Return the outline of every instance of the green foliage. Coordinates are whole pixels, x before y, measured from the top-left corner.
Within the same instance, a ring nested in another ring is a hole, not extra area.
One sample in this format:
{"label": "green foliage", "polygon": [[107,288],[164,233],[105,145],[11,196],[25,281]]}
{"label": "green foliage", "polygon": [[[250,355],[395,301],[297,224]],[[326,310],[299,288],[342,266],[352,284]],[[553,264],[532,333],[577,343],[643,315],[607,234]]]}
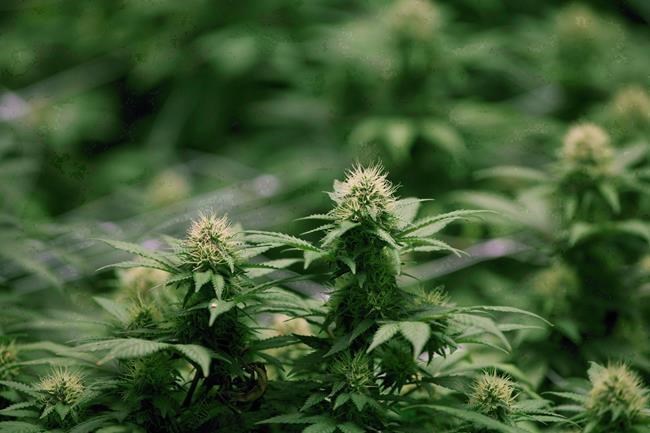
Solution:
{"label": "green foliage", "polygon": [[[331,0],[242,2],[98,0],[5,0],[0,7],[0,302],[0,432],[115,433],[121,432],[452,433],[649,433],[648,384],[650,377],[650,126],[648,8],[643,1],[569,3],[564,2],[392,0],[388,1]],[[351,167],[327,195],[320,194],[345,167]]]}
{"label": "green foliage", "polygon": [[[205,214],[192,223],[184,240],[167,239],[170,251],[154,251],[132,243],[106,240],[107,244],[142,259],[121,263],[120,268],[150,268],[162,275],[121,270],[123,283],[130,286],[113,298],[101,296],[93,298],[108,316],[93,333],[84,334],[73,348],[40,342],[31,349],[54,353],[62,365],[35,385],[5,379],[6,397],[11,403],[2,414],[35,423],[43,428],[61,428],[76,431],[125,425],[156,431],[189,432],[217,429],[221,431],[255,431],[263,424],[304,424],[303,432],[353,432],[411,428],[421,423],[445,429],[463,428],[463,421],[511,432],[520,420],[535,420],[517,409],[511,389],[497,411],[476,386],[468,407],[463,390],[435,393],[438,381],[454,377],[453,370],[441,375],[428,368],[469,345],[509,351],[511,347],[504,333],[527,325],[495,322],[490,316],[493,312],[541,317],[512,307],[456,307],[440,289],[409,290],[398,283],[405,256],[420,246],[434,246],[423,251],[459,252],[455,248],[433,237],[449,224],[477,215],[479,211],[459,211],[417,219],[418,199],[399,200],[382,167],[356,165],[342,182],[335,182],[334,207],[329,214],[314,217],[333,221],[319,230],[324,235],[318,244],[279,232],[239,231],[225,219]],[[301,261],[293,258],[249,259],[276,248],[286,253],[318,253],[312,266],[328,264],[325,281],[331,288],[331,297],[324,303],[308,302],[285,287],[293,278],[273,280],[273,273]],[[292,327],[289,334],[264,339],[258,335],[265,313],[281,313],[289,320],[307,320],[306,328]],[[3,348],[3,362],[10,371],[21,348],[11,341]],[[438,412],[452,414],[452,418],[436,422]],[[30,381],[30,372],[21,370],[18,378]],[[546,421],[558,422],[559,418],[548,410]],[[542,399],[534,408],[547,407]],[[42,407],[42,414],[27,408]]]}

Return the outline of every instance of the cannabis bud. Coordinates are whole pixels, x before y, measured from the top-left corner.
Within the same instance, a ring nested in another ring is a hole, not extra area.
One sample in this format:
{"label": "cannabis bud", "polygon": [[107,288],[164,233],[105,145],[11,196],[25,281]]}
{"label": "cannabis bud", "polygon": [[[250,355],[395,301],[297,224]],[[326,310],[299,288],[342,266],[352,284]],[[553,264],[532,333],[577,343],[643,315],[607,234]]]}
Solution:
{"label": "cannabis bud", "polygon": [[73,405],[79,401],[85,389],[81,375],[77,373],[64,368],[60,368],[52,371],[52,373],[41,380],[38,388],[41,392],[44,403],[49,406],[61,403],[68,405]]}
{"label": "cannabis bud", "polygon": [[222,265],[227,265],[232,269],[237,258],[236,254],[239,244],[236,238],[236,232],[231,226],[229,220],[225,216],[220,218],[213,215],[201,215],[198,220],[194,220],[188,231],[187,236],[183,244],[182,256],[184,256],[186,263],[190,264],[194,270],[213,270]]}
{"label": "cannabis bud", "polygon": [[638,263],[637,266],[640,272],[644,275],[650,275],[650,254],[647,254],[641,258]]}
{"label": "cannabis bud", "polygon": [[513,411],[514,403],[516,398],[514,385],[508,378],[500,376],[495,372],[491,373],[484,373],[475,380],[468,404],[482,414],[503,421],[507,420]]}
{"label": "cannabis bud", "polygon": [[149,327],[156,323],[160,314],[152,303],[150,304],[140,299],[138,299],[130,305],[128,310],[129,316],[128,318],[127,329],[131,330],[135,330]]}
{"label": "cannabis bud", "polygon": [[415,302],[419,305],[439,307],[442,306],[446,306],[450,304],[450,297],[442,288],[437,288],[430,290],[420,289],[417,294],[417,297]]}
{"label": "cannabis bud", "polygon": [[431,2],[423,0],[400,0],[393,5],[387,14],[390,20],[390,25],[399,33],[412,40],[429,41],[434,37],[436,29],[440,27],[441,19],[439,11]]}
{"label": "cannabis bud", "polygon": [[564,137],[564,145],[562,149],[562,157],[568,162],[581,167],[602,167],[607,165],[611,160],[614,154],[610,141],[609,135],[600,127],[591,123],[582,123],[572,127]]}
{"label": "cannabis bud", "polygon": [[144,394],[153,394],[161,392],[174,383],[176,379],[176,373],[174,369],[167,368],[170,355],[167,353],[160,352],[138,359],[129,359],[124,362],[123,379],[128,385],[125,395],[129,399],[131,394],[137,398]]}
{"label": "cannabis bud", "polygon": [[271,319],[271,328],[277,336],[285,336],[294,334],[303,335],[312,335],[312,331],[308,322],[303,318],[292,318],[289,316],[281,314],[274,314]]}
{"label": "cannabis bud", "polygon": [[188,197],[191,193],[191,187],[186,177],[174,170],[166,170],[154,177],[147,191],[147,197],[149,202],[155,206],[165,206],[182,200]]}
{"label": "cannabis bud", "polygon": [[647,392],[644,388],[639,377],[624,364],[614,364],[605,368],[595,365],[590,369],[589,374],[592,385],[586,403],[587,410],[597,417],[611,421],[632,422],[636,419],[647,404]]}
{"label": "cannabis bud", "polygon": [[372,384],[373,382],[373,373],[371,369],[369,360],[364,352],[360,352],[353,356],[347,353],[339,357],[334,363],[332,367],[333,373],[337,375],[342,376],[350,389],[358,391]]}
{"label": "cannabis bud", "polygon": [[149,290],[164,283],[170,275],[166,272],[158,269],[138,267],[123,270],[119,273],[120,295],[128,299],[138,299],[146,295]]}
{"label": "cannabis bud", "polygon": [[618,121],[621,127],[634,130],[642,130],[650,127],[650,97],[646,91],[640,86],[630,86],[618,92],[614,99],[612,109],[614,118]]}
{"label": "cannabis bud", "polygon": [[388,179],[382,167],[378,165],[367,167],[357,165],[346,173],[344,182],[334,181],[334,192],[328,194],[337,205],[330,213],[337,219],[341,221],[385,223],[392,219],[392,211],[395,201],[395,188]]}
{"label": "cannabis bud", "polygon": [[[313,333],[308,322],[303,318],[295,318],[282,314],[275,314],[271,316],[269,327],[264,337],[290,336],[294,334],[305,336],[311,336]],[[293,345],[276,348],[267,349],[267,353],[277,358],[284,359],[295,359],[306,351],[307,345]],[[274,370],[270,370],[271,375],[275,374]]]}
{"label": "cannabis bud", "polygon": [[545,304],[545,310],[549,313],[561,313],[565,312],[570,308],[569,301],[572,296],[578,291],[580,284],[579,279],[575,271],[562,262],[556,262],[549,267],[536,273],[531,280],[531,286],[533,290]]}
{"label": "cannabis bud", "polygon": [[556,30],[563,41],[575,41],[576,39],[582,41],[594,39],[598,37],[598,17],[592,10],[585,6],[579,5],[573,5],[562,10],[556,17]]}
{"label": "cannabis bud", "polygon": [[560,45],[565,49],[569,48],[575,51],[579,51],[592,48],[598,41],[602,27],[598,16],[588,7],[576,4],[564,9],[556,16],[555,25],[555,32],[558,36]]}
{"label": "cannabis bud", "polygon": [[14,342],[0,344],[0,379],[5,379],[9,378],[12,374],[12,364],[16,361],[17,357],[17,350],[16,346]]}

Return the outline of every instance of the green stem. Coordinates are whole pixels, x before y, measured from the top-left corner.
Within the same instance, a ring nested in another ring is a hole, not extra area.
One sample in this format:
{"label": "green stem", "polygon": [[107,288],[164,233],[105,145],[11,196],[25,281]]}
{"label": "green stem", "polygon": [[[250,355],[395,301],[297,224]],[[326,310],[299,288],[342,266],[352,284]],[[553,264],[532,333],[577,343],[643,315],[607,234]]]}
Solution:
{"label": "green stem", "polygon": [[191,403],[193,395],[196,389],[201,376],[199,371],[200,370],[196,369],[193,379],[187,394],[182,404],[182,407],[188,407]]}

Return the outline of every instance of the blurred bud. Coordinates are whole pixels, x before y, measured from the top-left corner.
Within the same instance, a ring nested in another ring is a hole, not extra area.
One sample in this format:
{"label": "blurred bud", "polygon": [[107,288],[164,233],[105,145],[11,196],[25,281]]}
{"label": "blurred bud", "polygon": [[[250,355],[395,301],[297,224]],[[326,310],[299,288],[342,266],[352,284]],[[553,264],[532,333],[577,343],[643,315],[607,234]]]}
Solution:
{"label": "blurred bud", "polygon": [[153,178],[148,188],[147,195],[147,200],[154,206],[162,206],[171,204],[187,198],[191,192],[191,187],[186,177],[173,170],[165,170]]}
{"label": "blurred bud", "polygon": [[586,167],[596,167],[603,168],[612,160],[614,153],[610,143],[610,136],[600,127],[591,123],[582,123],[572,127],[565,136],[562,151],[562,155],[565,161],[577,166]]}
{"label": "blurred bud", "polygon": [[531,280],[531,286],[534,292],[545,304],[545,309],[546,314],[554,313],[559,314],[567,313],[570,308],[570,299],[578,292],[580,284],[579,278],[571,268],[561,262],[556,262],[549,267],[534,274]]}
{"label": "blurred bud", "polygon": [[232,269],[237,258],[236,253],[239,244],[236,238],[236,234],[229,221],[225,216],[220,218],[213,215],[201,215],[189,228],[182,253],[186,262],[192,266],[194,270],[200,270],[215,269],[220,266],[227,265]]}
{"label": "blurred bud", "polygon": [[122,270],[118,273],[120,291],[120,295],[126,298],[133,299],[139,299],[143,297],[154,287],[164,284],[170,274],[162,270],[141,267]]}
{"label": "blurred bud", "polygon": [[619,91],[614,98],[611,108],[612,116],[621,128],[627,131],[642,131],[650,128],[650,97],[645,89],[639,86],[630,86]]}
{"label": "blurred bud", "polygon": [[347,172],[344,182],[334,181],[334,191],[329,195],[336,204],[332,212],[333,216],[342,221],[365,222],[371,221],[375,222],[384,221],[391,216],[395,200],[395,188],[388,179],[382,167],[378,165],[367,167],[357,165]]}
{"label": "blurred bud", "polygon": [[14,372],[12,367],[17,358],[18,351],[14,341],[6,343],[0,343],[0,380],[4,380],[10,378]]}
{"label": "blurred bud", "polygon": [[441,24],[441,16],[437,7],[429,1],[425,0],[399,0],[393,4],[387,13],[390,27],[403,36],[410,39],[422,41],[429,41],[433,39],[437,30]]}
{"label": "blurred bud", "polygon": [[308,322],[302,318],[294,318],[281,314],[275,314],[272,318],[271,328],[277,336],[285,336],[293,334],[304,335],[312,335],[312,332]]}
{"label": "blurred bud", "polygon": [[473,386],[469,401],[470,406],[482,414],[502,421],[507,420],[513,411],[515,399],[516,398],[514,385],[508,378],[502,377],[494,373],[484,373],[477,378]]}
{"label": "blurred bud", "polygon": [[593,366],[589,374],[592,385],[586,403],[587,410],[593,415],[604,421],[610,421],[633,422],[640,414],[647,404],[647,391],[643,387],[640,378],[624,364],[615,364],[607,367]]}
{"label": "blurred bud", "polygon": [[64,368],[60,368],[54,370],[40,381],[38,388],[41,393],[43,401],[47,405],[55,405],[59,403],[67,405],[73,405],[79,401],[85,389],[82,377],[78,372],[74,372]]}
{"label": "blurred bud", "polygon": [[[311,336],[313,334],[309,324],[304,318],[292,318],[283,314],[273,314],[270,325],[265,334],[266,338],[281,336],[289,336],[293,334]],[[308,346],[301,344],[297,344],[265,350],[269,355],[282,360],[293,360],[306,355],[309,350]],[[269,366],[268,377],[275,379],[281,376],[281,372],[274,366]]]}
{"label": "blurred bud", "polygon": [[589,7],[579,4],[572,4],[559,11],[555,18],[554,26],[551,30],[555,42],[554,46],[555,54],[552,73],[557,74],[557,80],[562,86],[566,86],[568,90],[607,86],[610,73],[608,59],[614,58],[614,47],[624,43],[625,34],[617,23],[603,18],[598,15]]}
{"label": "blurred bud", "polygon": [[646,254],[646,255],[642,257],[639,261],[637,266],[638,266],[639,271],[644,275],[650,275],[650,254]]}
{"label": "blurred bud", "polygon": [[598,16],[589,8],[583,5],[577,4],[573,4],[559,11],[556,17],[555,22],[555,32],[558,36],[560,46],[567,48],[574,48],[580,50],[588,50],[598,39],[602,25]]}

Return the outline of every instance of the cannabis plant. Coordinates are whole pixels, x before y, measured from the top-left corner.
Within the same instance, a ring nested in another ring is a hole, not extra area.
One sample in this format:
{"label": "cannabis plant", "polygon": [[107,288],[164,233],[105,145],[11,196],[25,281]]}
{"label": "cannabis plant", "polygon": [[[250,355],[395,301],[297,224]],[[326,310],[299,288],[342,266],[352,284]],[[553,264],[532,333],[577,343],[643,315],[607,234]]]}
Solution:
{"label": "cannabis plant", "polygon": [[[565,134],[557,159],[544,170],[508,167],[491,169],[484,175],[518,180],[519,189],[513,191],[514,198],[492,193],[462,194],[462,199],[500,210],[523,224],[533,236],[527,235],[526,240],[544,253],[539,261],[547,265],[528,277],[526,285],[531,289],[533,308],[544,311],[556,325],[550,339],[541,335],[528,337],[540,339],[540,355],[547,358],[548,364],[565,375],[576,375],[588,360],[603,362],[612,356],[611,349],[616,347],[614,358],[629,358],[638,366],[648,366],[648,355],[644,337],[647,321],[642,308],[644,295],[629,274],[646,253],[650,242],[650,227],[644,217],[649,184],[647,174],[647,147],[643,144],[631,144],[619,149],[610,136],[601,126],[587,122],[572,126]],[[581,354],[579,361],[573,356],[566,358],[556,352],[560,346]]]}
{"label": "cannabis plant", "polygon": [[[310,232],[323,234],[315,243],[288,234],[241,229],[226,218],[207,213],[192,222],[184,239],[163,238],[169,248],[153,250],[131,243],[104,239],[105,243],[138,257],[112,266],[119,269],[118,290],[113,296],[95,296],[94,302],[105,311],[106,319],[92,313],[78,317],[70,324],[78,333],[68,345],[43,340],[25,344],[7,340],[2,345],[2,392],[0,431],[154,431],[178,433],[211,431],[252,432],[282,431],[339,432],[472,431],[523,432],[522,426],[562,421],[547,401],[535,393],[516,366],[490,361],[491,352],[511,350],[505,332],[531,328],[531,324],[495,322],[492,313],[543,318],[515,308],[487,306],[464,307],[455,305],[441,288],[403,288],[398,279],[405,263],[421,254],[440,253],[462,255],[461,251],[434,236],[449,224],[481,215],[483,211],[463,210],[416,219],[420,199],[398,199],[395,189],[380,166],[354,166],[342,182],[336,181],[330,196],[334,203],[330,212],[306,217],[326,222]],[[307,276],[319,280],[329,288],[325,303],[293,293],[292,283]],[[277,248],[302,251],[301,258],[264,258],[261,254],[274,255]],[[314,272],[306,275],[281,270],[300,261]],[[276,320],[295,322],[281,331]],[[516,382],[504,374],[516,374]]]}
{"label": "cannabis plant", "polygon": [[35,385],[14,381],[15,358],[13,342],[3,346],[3,384],[12,393],[4,395],[12,404],[2,414],[19,418],[23,426],[34,430],[58,428],[88,431],[98,428],[125,428],[129,431],[197,432],[218,429],[222,431],[249,431],[257,416],[246,414],[256,410],[267,387],[266,356],[255,345],[258,328],[255,318],[266,311],[272,312],[272,303],[263,301],[264,297],[282,297],[269,282],[255,281],[254,270],[273,270],[283,265],[277,262],[248,263],[248,259],[264,250],[250,245],[237,227],[232,226],[226,218],[210,214],[201,217],[192,223],[184,240],[166,238],[171,250],[155,251],[125,242],[106,240],[108,244],[138,256],[137,260],[118,263],[115,267],[127,269],[122,280],[122,287],[115,299],[96,297],[96,301],[113,319],[100,322],[100,329],[77,338],[77,345],[73,348],[32,347],[31,350],[54,351],[66,366],[44,373],[40,379],[33,378],[40,373],[24,371],[23,379],[34,381]]}
{"label": "cannabis plant", "polygon": [[578,387],[572,392],[559,392],[553,393],[574,403],[557,408],[574,414],[571,421],[581,427],[585,433],[602,433],[615,431],[623,433],[642,432],[650,431],[650,407],[648,403],[649,392],[637,374],[626,365],[621,363],[603,366],[593,362],[588,370],[589,384],[585,387]]}
{"label": "cannabis plant", "polygon": [[325,305],[301,314],[319,330],[315,336],[296,336],[312,350],[294,362],[291,379],[297,383],[291,390],[292,412],[267,419],[263,423],[304,424],[304,432],[409,431],[426,427],[456,428],[465,421],[484,427],[505,431],[518,431],[492,412],[482,413],[472,405],[467,406],[464,393],[445,388],[446,375],[433,373],[427,367],[434,359],[443,358],[467,345],[477,344],[508,351],[510,344],[502,332],[521,328],[516,324],[497,324],[487,314],[496,311],[535,315],[507,307],[461,307],[453,305],[440,289],[405,289],[398,284],[404,262],[418,253],[443,252],[461,255],[461,251],[433,236],[451,223],[479,215],[481,211],[463,210],[415,219],[420,199],[397,198],[395,189],[379,165],[364,167],[358,165],[349,170],[344,181],[334,181],[334,191],[328,193],[334,204],[328,213],[309,216],[305,219],[325,221],[310,233],[323,233],[317,244],[281,233],[255,231],[249,232],[248,240],[262,247],[276,247],[302,250],[305,268],[318,261],[327,263],[326,282],[331,288]]}

